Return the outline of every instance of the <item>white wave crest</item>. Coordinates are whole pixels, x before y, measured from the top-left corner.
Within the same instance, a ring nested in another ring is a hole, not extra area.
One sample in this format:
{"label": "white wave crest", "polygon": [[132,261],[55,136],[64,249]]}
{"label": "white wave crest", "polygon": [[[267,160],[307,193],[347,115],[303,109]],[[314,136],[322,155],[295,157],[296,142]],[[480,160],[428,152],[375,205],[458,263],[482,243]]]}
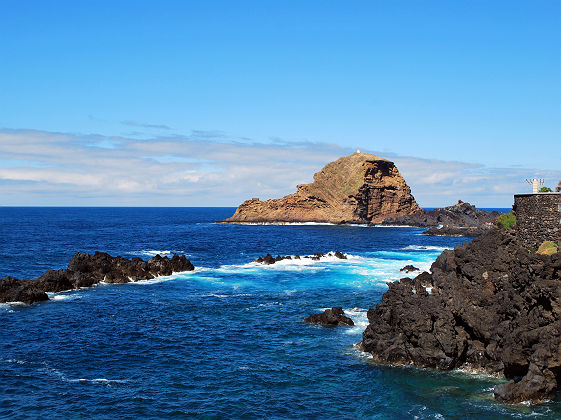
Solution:
{"label": "white wave crest", "polygon": [[81,382],[100,383],[104,383],[108,384],[113,383],[117,383],[121,384],[130,382],[130,380],[112,379],[101,378],[89,379],[84,378],[80,378],[78,379],[68,379],[67,381],[72,383]]}
{"label": "white wave crest", "polygon": [[263,268],[269,270],[300,271],[312,268],[316,270],[320,270],[328,268],[322,264],[325,263],[330,263],[328,264],[339,263],[343,264],[363,259],[363,257],[349,254],[345,254],[348,259],[341,259],[336,257],[334,252],[329,252],[318,259],[312,259],[313,255],[305,256],[301,256],[300,259],[295,259],[293,255],[290,259],[285,259],[278,261],[273,264],[264,264],[253,261],[245,264],[224,265],[215,270],[219,272],[235,270],[253,270]]}
{"label": "white wave crest", "polygon": [[446,250],[449,250],[450,248],[438,246],[433,246],[413,245],[409,245],[403,248],[402,249],[402,250],[411,251],[421,251],[428,252],[426,251],[442,252]]}
{"label": "white wave crest", "polygon": [[377,228],[419,228],[415,226],[405,225],[383,225],[377,224],[373,226]]}
{"label": "white wave crest", "polygon": [[164,256],[170,256],[174,254],[189,256],[191,256],[190,254],[183,252],[185,251],[173,250],[139,250],[141,251],[130,252],[129,255],[138,255],[138,254],[152,257],[157,255]]}
{"label": "white wave crest", "polygon": [[347,226],[352,227],[372,227],[367,224],[341,224],[325,222],[240,222],[238,223],[234,223],[232,224],[255,226],[330,226],[343,227]]}

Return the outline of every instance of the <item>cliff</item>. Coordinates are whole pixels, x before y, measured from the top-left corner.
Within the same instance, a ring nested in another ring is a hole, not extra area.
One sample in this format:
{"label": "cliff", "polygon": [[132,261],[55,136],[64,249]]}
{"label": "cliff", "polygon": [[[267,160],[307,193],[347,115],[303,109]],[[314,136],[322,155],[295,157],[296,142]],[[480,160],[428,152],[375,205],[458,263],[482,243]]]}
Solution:
{"label": "cliff", "polygon": [[314,182],[310,184],[298,185],[296,193],[281,198],[264,201],[254,198],[240,205],[233,216],[219,223],[274,223],[297,222],[358,223],[378,223],[389,217],[393,218],[416,213],[421,211],[410,190],[394,163],[371,154],[357,152],[349,156],[343,157],[326,165],[322,170],[314,175]]}
{"label": "cliff", "polygon": [[381,302],[368,312],[369,325],[364,332],[361,344],[363,350],[371,353],[377,362],[392,364],[411,364],[421,367],[444,369],[466,368],[506,378],[511,381],[495,387],[495,398],[505,402],[540,401],[552,397],[561,379],[561,254],[541,255],[529,251],[519,243],[515,232],[492,228],[489,232],[473,241],[441,254],[431,267],[431,273],[422,273],[413,280],[407,278],[391,283]]}

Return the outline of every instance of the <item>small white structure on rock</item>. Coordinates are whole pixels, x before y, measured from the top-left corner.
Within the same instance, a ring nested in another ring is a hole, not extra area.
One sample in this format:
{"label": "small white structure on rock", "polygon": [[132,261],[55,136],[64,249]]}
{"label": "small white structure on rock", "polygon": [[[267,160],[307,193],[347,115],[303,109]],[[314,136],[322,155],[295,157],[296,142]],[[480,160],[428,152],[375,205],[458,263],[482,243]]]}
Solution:
{"label": "small white structure on rock", "polygon": [[544,179],[532,178],[534,179],[526,179],[526,182],[531,185],[533,189],[533,193],[535,194],[539,192],[539,186],[543,185],[544,183]]}

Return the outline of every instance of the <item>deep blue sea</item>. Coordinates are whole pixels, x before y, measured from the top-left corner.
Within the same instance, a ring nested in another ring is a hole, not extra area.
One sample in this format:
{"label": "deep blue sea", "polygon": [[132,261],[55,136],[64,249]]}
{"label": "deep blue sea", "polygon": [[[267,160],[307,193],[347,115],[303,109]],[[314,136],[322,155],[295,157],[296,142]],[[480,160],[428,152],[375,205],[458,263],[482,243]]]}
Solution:
{"label": "deep blue sea", "polygon": [[[105,251],[123,257],[186,254],[197,268],[194,272],[123,285],[105,285],[52,295],[49,302],[27,306],[19,304],[0,305],[0,418],[223,418],[460,418],[561,417],[561,399],[539,406],[513,408],[493,402],[491,389],[499,380],[465,373],[378,366],[355,348],[367,323],[366,310],[379,302],[388,282],[403,277],[399,270],[408,263],[427,270],[441,251],[469,239],[422,236],[419,228],[309,225],[261,226],[216,225],[212,222],[231,216],[234,208],[0,208],[0,277],[35,278],[47,270],[64,268],[75,252]],[[250,262],[264,254],[301,255],[337,250],[350,254],[348,260],[286,261],[267,267]],[[330,328],[305,324],[302,318],[333,306],[342,306],[357,326]]]}

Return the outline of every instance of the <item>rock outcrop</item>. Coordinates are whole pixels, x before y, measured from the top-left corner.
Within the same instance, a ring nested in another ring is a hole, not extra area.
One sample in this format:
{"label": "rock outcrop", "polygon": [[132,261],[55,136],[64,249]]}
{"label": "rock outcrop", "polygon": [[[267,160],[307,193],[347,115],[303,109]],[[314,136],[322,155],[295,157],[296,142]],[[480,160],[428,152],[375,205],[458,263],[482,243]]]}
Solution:
{"label": "rock outcrop", "polygon": [[311,315],[303,320],[306,322],[312,324],[318,324],[326,326],[336,326],[341,325],[350,326],[354,326],[354,323],[351,318],[347,317],[343,311],[342,307],[333,307],[332,309],[328,309],[321,313]]}
{"label": "rock outcrop", "polygon": [[23,302],[27,304],[48,300],[47,292],[60,292],[85,287],[89,287],[101,282],[112,283],[124,283],[155,278],[155,277],[171,275],[175,272],[191,271],[195,268],[186,257],[175,255],[171,258],[158,255],[147,261],[138,258],[126,259],[119,256],[113,257],[106,253],[97,252],[93,255],[82,253],[77,253],[71,259],[66,270],[50,270],[45,273],[35,280],[19,280],[9,276],[0,280],[0,303],[11,302]]}
{"label": "rock outcrop", "polygon": [[349,156],[343,157],[326,165],[322,170],[314,175],[314,182],[310,184],[298,185],[296,193],[281,198],[264,201],[254,198],[240,205],[233,216],[219,223],[282,223],[295,222],[350,223],[378,223],[388,218],[395,218],[422,212],[394,163],[371,154],[357,152]]}
{"label": "rock outcrop", "polygon": [[318,253],[311,255],[300,257],[299,255],[291,256],[285,256],[277,255],[277,257],[272,257],[271,254],[268,254],[263,257],[259,257],[252,262],[260,263],[266,265],[270,265],[283,260],[299,260],[303,258],[315,260],[317,261],[323,258],[328,257],[335,257],[339,259],[347,259],[347,255],[339,251],[331,252],[326,254],[322,253]]}
{"label": "rock outcrop", "polygon": [[414,266],[409,264],[400,269],[400,271],[405,271],[403,272],[408,273],[416,271],[420,271],[419,268],[418,268]]}
{"label": "rock outcrop", "polygon": [[422,367],[444,369],[466,368],[507,378],[511,381],[495,387],[495,398],[505,402],[541,401],[552,397],[561,380],[561,253],[541,255],[529,251],[518,242],[516,234],[512,231],[494,228],[474,241],[443,252],[433,264],[430,273],[425,272],[413,279],[406,278],[389,284],[389,288],[376,308],[368,311],[369,326],[364,330],[361,348],[372,354],[377,362],[392,364],[412,364]]}
{"label": "rock outcrop", "polygon": [[383,221],[383,225],[394,225],[407,226],[426,227],[431,228],[423,233],[432,236],[464,236],[473,237],[478,236],[485,232],[493,226],[494,222],[499,215],[496,211],[490,212],[478,209],[474,206],[459,200],[457,204],[428,211],[424,210],[420,212],[410,215],[406,215],[395,218],[389,218]]}

